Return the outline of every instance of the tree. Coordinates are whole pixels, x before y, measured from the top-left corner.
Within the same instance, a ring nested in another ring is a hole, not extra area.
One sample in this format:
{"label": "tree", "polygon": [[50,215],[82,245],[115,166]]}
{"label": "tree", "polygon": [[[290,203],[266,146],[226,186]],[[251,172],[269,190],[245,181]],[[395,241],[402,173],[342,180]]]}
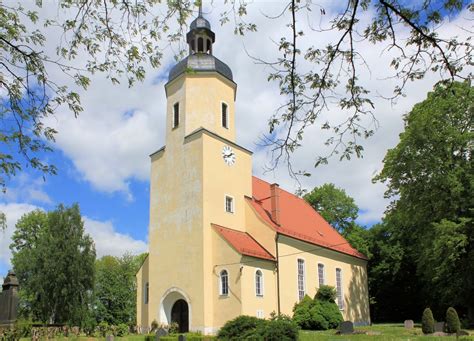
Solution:
{"label": "tree", "polygon": [[305,195],[304,198],[325,220],[343,234],[349,231],[354,224],[357,217],[359,209],[355,203],[353,198],[347,195],[344,190],[336,187],[330,182],[319,187],[315,187],[312,191]]}
{"label": "tree", "polygon": [[348,241],[351,245],[364,254],[369,257],[370,256],[369,233],[367,229],[359,225],[355,221],[358,216],[359,209],[352,197],[348,196],[344,190],[336,187],[330,182],[319,187],[315,187],[312,191],[302,197],[327,221],[341,233]]}
{"label": "tree", "polygon": [[[16,174],[26,164],[46,174],[55,174],[57,169],[42,158],[43,152],[52,150],[50,142],[54,140],[56,131],[44,123],[46,117],[53,115],[60,106],[65,106],[76,116],[82,111],[79,90],[88,88],[91,74],[101,72],[114,84],[125,80],[131,86],[145,77],[145,64],[160,67],[164,48],[170,44],[183,42],[187,20],[201,0],[186,0],[168,1],[163,4],[159,0],[89,1],[61,0],[56,16],[40,17],[38,10],[43,1],[22,5],[0,4],[0,49],[2,53],[0,64],[0,83],[2,90],[1,119],[4,124],[0,138],[4,147],[0,156],[0,184],[5,185],[5,179]],[[357,139],[371,136],[375,130],[361,122],[361,116],[374,117],[370,91],[359,82],[359,66],[364,64],[362,43],[367,42],[384,46],[395,54],[391,63],[398,84],[394,88],[394,97],[402,95],[406,82],[423,78],[427,72],[440,72],[443,79],[451,80],[464,77],[463,69],[472,63],[472,46],[469,40],[442,34],[439,27],[444,18],[464,13],[469,17],[474,7],[462,0],[444,0],[435,6],[428,2],[413,4],[398,0],[348,1],[335,11],[328,27],[310,28],[323,34],[330,30],[338,34],[338,39],[323,47],[304,42],[305,35],[301,23],[317,13],[322,17],[326,15],[325,8],[310,1],[287,0],[283,3],[281,16],[289,12],[288,35],[280,38],[276,47],[277,59],[268,63],[272,69],[268,79],[278,83],[285,102],[269,121],[269,136],[264,141],[273,147],[275,168],[282,158],[289,163],[290,154],[300,146],[305,129],[314,124],[333,98],[346,115],[346,119],[336,124],[324,123],[321,128],[334,130],[326,143],[334,147],[330,154],[340,154],[341,158],[349,158],[354,153],[359,157],[364,150]],[[246,2],[227,1],[220,17],[222,25],[233,20],[235,33],[240,35],[257,30],[257,26],[245,18],[250,9]],[[58,33],[61,38],[52,55],[44,51],[50,32]],[[60,73],[70,76],[73,86],[68,86],[53,76]],[[400,36],[399,24],[409,29],[408,39]],[[327,163],[328,156],[321,155],[316,164]],[[178,48],[178,57],[186,50],[182,44]],[[368,22],[361,20],[369,14]],[[263,15],[268,20],[273,20],[271,16]]]}
{"label": "tree", "polygon": [[69,208],[60,205],[53,211],[47,213],[38,210],[24,215],[17,223],[11,246],[13,266],[19,278],[21,295],[26,311],[35,320],[55,323],[81,325],[88,313],[94,282],[94,272],[95,250],[92,239],[84,232],[83,223],[77,203]]}
{"label": "tree", "polygon": [[472,224],[474,203],[473,188],[473,147],[474,133],[472,129],[474,117],[474,91],[469,82],[456,82],[448,86],[443,83],[437,84],[426,100],[416,105],[405,118],[405,130],[400,136],[400,144],[387,152],[382,172],[373,180],[386,182],[389,186],[385,196],[395,199],[388,210],[385,220],[392,238],[403,250],[405,262],[416,265],[415,271],[426,298],[446,307],[454,303],[468,310],[471,318],[474,319],[474,284],[472,280],[472,274],[474,270],[474,229]]}
{"label": "tree", "polygon": [[94,313],[97,323],[104,321],[111,325],[128,324],[135,324],[136,318],[136,273],[141,265],[146,254],[135,256],[126,253],[123,257],[105,256],[95,262],[96,273],[96,277],[94,293],[95,298]]}

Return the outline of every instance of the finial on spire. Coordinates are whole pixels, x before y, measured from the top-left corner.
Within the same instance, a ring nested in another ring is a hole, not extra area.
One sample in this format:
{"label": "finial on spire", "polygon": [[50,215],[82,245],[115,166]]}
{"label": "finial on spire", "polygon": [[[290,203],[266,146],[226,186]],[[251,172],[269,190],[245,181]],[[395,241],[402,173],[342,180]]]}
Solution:
{"label": "finial on spire", "polygon": [[199,5],[198,16],[201,17],[202,17],[202,0],[199,1]]}

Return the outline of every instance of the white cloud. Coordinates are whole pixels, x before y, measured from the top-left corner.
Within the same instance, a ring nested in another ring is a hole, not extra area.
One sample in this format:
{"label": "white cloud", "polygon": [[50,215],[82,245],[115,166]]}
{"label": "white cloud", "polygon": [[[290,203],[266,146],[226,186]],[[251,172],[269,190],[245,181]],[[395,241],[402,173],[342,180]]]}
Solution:
{"label": "white cloud", "polygon": [[85,231],[94,239],[96,247],[97,259],[105,255],[120,256],[126,253],[135,254],[139,254],[147,251],[148,248],[146,243],[141,240],[134,240],[131,236],[115,231],[113,224],[109,221],[102,222],[85,217],[84,220]]}
{"label": "white cloud", "polygon": [[45,181],[41,178],[34,178],[30,177],[27,173],[24,172],[17,175],[14,180],[14,185],[9,187],[6,192],[5,192],[0,195],[0,199],[2,199],[8,202],[23,202],[41,204],[53,204],[53,201],[44,189]]}
{"label": "white cloud", "polygon": [[[137,240],[126,234],[118,232],[111,222],[107,221],[103,222],[86,217],[83,217],[84,222],[85,232],[91,236],[95,243],[97,258],[106,255],[120,256],[126,253],[139,254],[147,251],[147,244],[141,240]],[[2,264],[11,268],[11,252],[9,248],[17,221],[24,215],[36,209],[43,209],[37,206],[23,203],[10,203],[8,204],[0,204],[0,212],[6,213],[7,221],[7,227],[5,231],[0,231],[0,270]]]}

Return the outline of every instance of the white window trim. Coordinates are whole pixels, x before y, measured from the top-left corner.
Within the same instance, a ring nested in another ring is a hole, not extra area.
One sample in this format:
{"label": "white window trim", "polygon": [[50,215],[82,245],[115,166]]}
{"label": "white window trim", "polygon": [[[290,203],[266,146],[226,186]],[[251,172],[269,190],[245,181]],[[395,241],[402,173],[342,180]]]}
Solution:
{"label": "white window trim", "polygon": [[317,269],[317,276],[318,284],[318,288],[320,287],[319,280],[319,266],[320,264],[323,265],[323,285],[327,285],[326,276],[326,267],[325,263],[321,262],[318,262]]}
{"label": "white window trim", "polygon": [[[179,122],[181,117],[180,112],[180,105],[179,101],[177,102],[175,102],[172,107],[172,129],[173,129],[179,126]],[[175,117],[175,107],[177,103],[178,105],[178,124],[176,124]]]}
{"label": "white window trim", "polygon": [[[340,311],[344,311],[345,309],[345,302],[344,293],[343,276],[343,272],[342,268],[337,267],[335,273],[336,294],[336,295],[338,307]],[[342,308],[339,308],[339,299],[337,293],[337,272],[338,268],[340,270],[340,274],[341,290]]]}
{"label": "white window trim", "polygon": [[[226,194],[224,196],[224,210],[226,213],[233,214],[235,213],[235,198],[233,196]],[[232,203],[231,212],[227,211],[227,197],[231,198],[232,199]]]}
{"label": "white window trim", "polygon": [[[230,287],[229,282],[230,284],[230,275],[229,271],[225,268],[224,268],[219,271],[218,282],[219,280],[219,296],[223,298],[228,297],[229,297]],[[222,272],[225,271],[227,272],[227,288],[228,293],[226,294],[223,293],[222,280]]]}
{"label": "white window trim", "polygon": [[306,287],[306,262],[304,258],[298,257],[300,258],[297,258],[296,266],[296,270],[297,276],[296,275],[297,285],[297,302],[299,302],[301,301],[299,295],[299,284],[298,280],[299,276],[298,267],[298,260],[302,260],[303,262],[303,293],[304,291],[303,299],[306,294],[307,294]]}
{"label": "white window trim", "polygon": [[[254,273],[254,279],[255,293],[256,297],[263,297],[264,295],[264,272],[259,268],[257,268]],[[257,285],[256,276],[258,271],[260,271],[261,275],[261,292],[259,296],[257,293]]]}
{"label": "white window trim", "polygon": [[[227,102],[221,101],[220,112],[220,122],[222,127],[226,129],[230,129],[230,107]],[[225,104],[227,108],[227,127],[222,125],[222,104]]]}

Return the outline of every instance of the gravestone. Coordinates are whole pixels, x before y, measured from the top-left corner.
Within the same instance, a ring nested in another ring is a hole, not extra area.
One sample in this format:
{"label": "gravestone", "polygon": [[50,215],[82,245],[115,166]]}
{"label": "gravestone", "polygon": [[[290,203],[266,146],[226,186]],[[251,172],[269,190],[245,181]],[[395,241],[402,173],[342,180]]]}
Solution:
{"label": "gravestone", "polygon": [[444,330],[445,322],[436,322],[434,326],[434,331],[437,332],[444,332]]}
{"label": "gravestone", "polygon": [[155,338],[156,341],[159,341],[161,337],[166,336],[168,335],[168,331],[165,329],[161,327],[157,330]]}
{"label": "gravestone", "polygon": [[339,330],[341,334],[350,334],[354,333],[354,327],[352,322],[350,321],[345,321],[341,323],[339,327]]}
{"label": "gravestone", "polygon": [[407,329],[413,329],[414,327],[414,321],[412,320],[405,320],[404,323],[404,327]]}
{"label": "gravestone", "polygon": [[186,341],[186,336],[181,334],[180,336],[179,334],[178,341]]}
{"label": "gravestone", "polygon": [[18,297],[18,293],[19,285],[18,280],[14,272],[10,270],[4,280],[2,287],[2,291],[0,294],[0,325],[10,325],[14,323],[17,318],[19,298]]}

